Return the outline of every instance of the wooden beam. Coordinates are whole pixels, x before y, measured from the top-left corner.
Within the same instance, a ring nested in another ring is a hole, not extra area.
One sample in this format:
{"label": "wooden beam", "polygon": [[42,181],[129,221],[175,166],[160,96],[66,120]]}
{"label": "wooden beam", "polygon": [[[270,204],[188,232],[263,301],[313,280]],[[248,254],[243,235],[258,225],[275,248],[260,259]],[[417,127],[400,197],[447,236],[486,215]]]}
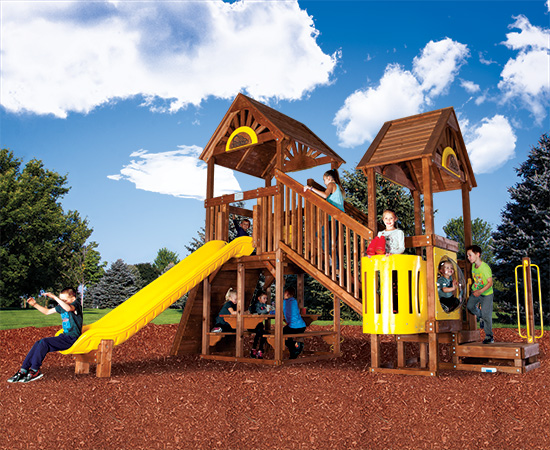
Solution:
{"label": "wooden beam", "polygon": [[203,319],[202,336],[202,348],[201,353],[205,355],[209,354],[209,346],[208,333],[210,330],[211,289],[211,285],[207,277],[203,282],[203,314],[202,321]]}
{"label": "wooden beam", "polygon": [[272,196],[278,193],[278,186],[271,186],[264,188],[259,188],[235,194],[229,194],[219,197],[207,199],[205,201],[205,208],[226,204],[263,197],[267,197]]}
{"label": "wooden beam", "polygon": [[372,167],[366,169],[366,173],[368,186],[367,187],[367,196],[368,208],[367,212],[368,216],[368,227],[373,231],[374,235],[377,235],[377,217],[376,194],[376,176]]}
{"label": "wooden beam", "polygon": [[243,357],[243,324],[242,315],[244,314],[245,296],[245,269],[243,263],[238,264],[237,277],[237,309],[236,344],[236,357]]}

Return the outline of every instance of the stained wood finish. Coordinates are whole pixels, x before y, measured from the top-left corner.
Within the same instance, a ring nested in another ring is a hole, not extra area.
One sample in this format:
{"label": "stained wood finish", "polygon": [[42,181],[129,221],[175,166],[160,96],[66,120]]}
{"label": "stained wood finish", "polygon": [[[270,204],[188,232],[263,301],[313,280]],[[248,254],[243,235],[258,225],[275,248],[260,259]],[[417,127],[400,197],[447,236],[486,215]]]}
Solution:
{"label": "stained wood finish", "polygon": [[[216,164],[261,178],[265,178],[271,175],[275,169],[283,170],[289,172],[311,168],[324,164],[338,167],[345,161],[338,155],[305,125],[273,109],[242,94],[238,94],[199,158],[207,162],[215,158]],[[258,142],[226,152],[226,145],[232,133],[238,128],[244,126],[253,130],[257,137]]]}
{"label": "stained wood finish", "polygon": [[[422,179],[425,174],[421,168],[421,159],[429,157],[433,164],[433,174],[431,178],[431,192],[439,192],[459,189],[466,183],[470,189],[476,186],[476,182],[453,108],[443,109],[386,122],[370,146],[357,167],[367,175],[367,169],[372,168],[387,179],[412,190],[420,190],[424,194],[425,184]],[[442,158],[443,152],[446,147],[452,147],[457,156],[459,166],[458,175],[443,167]]]}

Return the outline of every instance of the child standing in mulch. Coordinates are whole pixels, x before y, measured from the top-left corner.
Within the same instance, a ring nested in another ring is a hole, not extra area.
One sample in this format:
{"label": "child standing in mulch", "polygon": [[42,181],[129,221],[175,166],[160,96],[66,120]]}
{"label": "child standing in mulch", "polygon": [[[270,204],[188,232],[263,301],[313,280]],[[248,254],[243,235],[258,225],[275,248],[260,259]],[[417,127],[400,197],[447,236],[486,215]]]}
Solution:
{"label": "child standing in mulch", "polygon": [[467,257],[472,266],[472,271],[473,283],[471,293],[467,303],[467,309],[480,320],[480,328],[485,330],[485,338],[482,344],[489,344],[494,343],[492,328],[493,298],[494,300],[492,272],[488,264],[481,260],[482,249],[476,245],[472,245],[467,248]]}
{"label": "child standing in mulch", "polygon": [[59,297],[51,293],[44,293],[43,295],[56,301],[58,304],[53,308],[48,309],[38,304],[35,299],[31,297],[27,300],[27,304],[35,308],[43,314],[48,315],[60,313],[62,320],[63,333],[57,336],[42,339],[36,342],[27,355],[20,369],[17,373],[7,380],[10,383],[20,382],[25,383],[40,379],[44,375],[39,371],[45,357],[49,352],[66,350],[71,347],[81,334],[83,321],[83,313],[81,304],[77,301],[75,289],[67,288],[61,291]]}

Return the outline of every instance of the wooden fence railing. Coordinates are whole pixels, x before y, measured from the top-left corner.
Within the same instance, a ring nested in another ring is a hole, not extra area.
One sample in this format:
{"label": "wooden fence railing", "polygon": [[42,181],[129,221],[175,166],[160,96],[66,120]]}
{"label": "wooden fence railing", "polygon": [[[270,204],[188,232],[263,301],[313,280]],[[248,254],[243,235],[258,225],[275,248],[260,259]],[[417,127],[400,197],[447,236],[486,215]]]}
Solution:
{"label": "wooden fence railing", "polygon": [[339,294],[348,298],[347,304],[353,303],[352,307],[356,310],[360,310],[361,294],[361,258],[374,234],[371,230],[311,191],[304,191],[304,186],[278,169],[275,176],[278,185],[210,199],[205,202],[207,217],[206,240],[218,239],[227,240],[229,235],[229,214],[236,211],[240,213],[251,211],[229,205],[240,200],[258,199],[252,210],[253,227],[253,242],[258,256],[276,251],[280,247],[284,247],[296,262],[304,261],[310,274],[321,275],[330,279],[330,288]]}
{"label": "wooden fence railing", "polygon": [[[361,271],[361,258],[373,234],[371,230],[358,222],[311,191],[304,191],[304,186],[281,171],[276,171],[276,179],[284,187],[279,193],[282,197],[282,224],[281,241],[305,260],[319,272],[328,277],[336,284],[360,301]],[[270,239],[269,233],[266,238]]]}

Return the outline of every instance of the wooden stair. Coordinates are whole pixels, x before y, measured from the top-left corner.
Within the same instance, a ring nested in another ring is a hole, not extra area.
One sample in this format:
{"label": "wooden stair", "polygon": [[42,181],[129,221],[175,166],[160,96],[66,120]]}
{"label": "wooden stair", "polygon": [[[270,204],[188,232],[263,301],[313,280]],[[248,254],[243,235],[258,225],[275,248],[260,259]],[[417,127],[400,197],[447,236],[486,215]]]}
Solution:
{"label": "wooden stair", "polygon": [[538,360],[539,350],[539,343],[520,343],[502,342],[490,344],[483,344],[479,342],[471,342],[455,346],[455,351],[459,361],[456,365],[456,370],[464,370],[482,372],[526,373],[541,366]]}

